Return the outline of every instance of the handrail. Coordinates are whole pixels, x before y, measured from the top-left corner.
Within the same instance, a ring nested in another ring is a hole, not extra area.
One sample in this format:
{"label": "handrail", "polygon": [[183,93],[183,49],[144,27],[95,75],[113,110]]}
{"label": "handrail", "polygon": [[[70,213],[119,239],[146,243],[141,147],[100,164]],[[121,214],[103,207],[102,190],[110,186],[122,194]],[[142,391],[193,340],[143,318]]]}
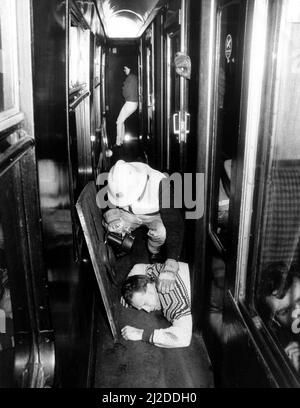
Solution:
{"label": "handrail", "polygon": [[79,96],[71,103],[70,102],[69,109],[70,111],[75,109],[82,101],[83,100],[87,97],[90,96],[90,91],[86,91]]}
{"label": "handrail", "polygon": [[26,135],[28,136],[25,136],[16,143],[10,146],[5,152],[1,153],[0,154],[0,177],[10,168],[14,165],[26,154],[28,150],[34,146],[35,142],[32,136]]}
{"label": "handrail", "polygon": [[73,22],[75,23],[76,22],[79,26],[80,24],[83,29],[90,29],[90,26],[86,20],[80,9],[74,0],[70,0],[70,9],[71,17],[73,17],[72,23]]}
{"label": "handrail", "polygon": [[69,96],[72,96],[77,93],[82,92],[84,91],[87,86],[87,84],[85,83],[81,83],[77,85],[72,88],[69,88]]}

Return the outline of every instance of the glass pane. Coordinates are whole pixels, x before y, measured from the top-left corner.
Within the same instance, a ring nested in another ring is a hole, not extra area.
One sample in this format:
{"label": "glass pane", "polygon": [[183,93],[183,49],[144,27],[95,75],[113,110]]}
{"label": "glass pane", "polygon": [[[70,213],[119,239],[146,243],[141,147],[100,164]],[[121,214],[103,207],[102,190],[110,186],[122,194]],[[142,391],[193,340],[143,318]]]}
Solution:
{"label": "glass pane", "polygon": [[104,51],[101,56],[101,99],[100,106],[102,110],[102,112],[105,112],[106,108],[105,88],[106,78],[106,74],[105,70],[106,64],[106,54]]}
{"label": "glass pane", "polygon": [[224,7],[218,15],[218,38],[217,71],[215,86],[216,93],[215,110],[215,120],[216,124],[212,149],[214,171],[212,177],[212,196],[210,208],[211,212],[210,221],[213,232],[224,248],[226,248],[228,215],[229,211],[230,195],[231,169],[236,157],[239,131],[240,96],[241,90],[241,76],[243,53],[242,28],[244,24],[244,14],[240,4],[236,3]]}
{"label": "glass pane", "polygon": [[14,0],[1,0],[0,3],[0,120],[1,118],[1,112],[8,111],[16,106],[16,77],[15,73],[16,69],[16,60],[15,56],[16,48],[16,17],[14,5]]}
{"label": "glass pane", "polygon": [[5,254],[5,243],[3,233],[1,218],[1,213],[0,216],[0,387],[11,386],[11,376],[13,372],[14,345],[13,328],[13,320],[8,273]]}
{"label": "glass pane", "polygon": [[97,47],[95,48],[94,69],[94,103],[95,125],[95,129],[100,128],[101,122],[101,108],[100,104],[101,100],[101,53],[101,47]]}
{"label": "glass pane", "polygon": [[260,312],[262,316],[276,338],[281,344],[294,369],[300,373],[300,249],[299,245],[300,229],[300,119],[299,111],[300,97],[300,66],[299,62],[300,48],[300,1],[288,0],[283,2],[277,54],[273,56],[276,66],[274,102],[272,114],[271,132],[272,142],[270,148],[270,161],[266,181],[261,238],[261,249],[259,261],[259,283],[256,294]]}
{"label": "glass pane", "polygon": [[97,46],[95,47],[94,64],[94,86],[97,86],[101,80],[101,46]]}
{"label": "glass pane", "polygon": [[[172,172],[179,168],[181,171],[182,165],[181,160],[179,139],[179,135],[175,133],[173,118],[173,114],[180,112],[180,76],[175,74],[175,70],[172,64],[176,54],[180,49],[180,31],[176,29],[175,33],[168,33],[167,42],[167,75],[168,79],[167,90],[167,98],[169,122],[168,125],[168,146],[167,148],[169,157],[168,158],[168,171]],[[178,129],[178,122],[176,126]]]}
{"label": "glass pane", "polygon": [[69,70],[69,85],[71,90],[80,86],[84,86],[89,90],[89,69],[90,47],[90,30],[84,30],[79,27],[75,26],[70,28],[70,40]]}

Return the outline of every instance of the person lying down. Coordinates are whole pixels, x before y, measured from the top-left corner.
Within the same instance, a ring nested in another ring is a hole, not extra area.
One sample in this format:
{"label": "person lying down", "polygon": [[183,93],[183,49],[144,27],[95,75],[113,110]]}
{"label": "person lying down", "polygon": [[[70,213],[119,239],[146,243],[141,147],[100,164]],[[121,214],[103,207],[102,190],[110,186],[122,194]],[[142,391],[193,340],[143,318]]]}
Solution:
{"label": "person lying down", "polygon": [[190,286],[190,277],[188,264],[179,261],[179,270],[176,275],[174,289],[166,293],[160,292],[157,288],[158,279],[160,272],[163,268],[163,264],[136,264],[132,269],[128,275],[122,286],[121,292],[123,300],[123,306],[129,305],[137,309],[150,313],[154,311],[161,310],[164,316],[171,324],[169,328],[151,330],[146,328],[138,328],[127,325],[121,329],[121,334],[125,340],[138,341],[145,341],[153,344],[158,347],[171,348],[188,347],[191,341],[192,333],[191,299]]}

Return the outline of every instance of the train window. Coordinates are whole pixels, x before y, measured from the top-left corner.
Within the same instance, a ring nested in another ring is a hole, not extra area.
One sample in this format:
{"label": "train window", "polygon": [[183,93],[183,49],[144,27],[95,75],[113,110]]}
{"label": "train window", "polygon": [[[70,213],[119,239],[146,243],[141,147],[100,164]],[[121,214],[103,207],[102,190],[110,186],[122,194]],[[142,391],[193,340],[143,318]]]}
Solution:
{"label": "train window", "polygon": [[244,5],[240,2],[231,2],[218,10],[217,31],[216,64],[214,114],[214,119],[215,125],[213,133],[212,148],[212,165],[213,171],[211,175],[211,182],[212,190],[210,208],[210,228],[211,236],[220,252],[224,252],[227,246],[226,242],[227,238],[227,228],[230,199],[231,169],[236,157],[239,131],[240,96],[241,92],[241,77],[243,54],[243,39],[242,22],[245,18]]}
{"label": "train window", "polygon": [[77,26],[70,26],[70,41],[69,72],[69,82],[70,90],[77,90],[79,87],[89,89],[89,64],[86,62],[89,61],[90,43],[90,30],[84,30]]}
{"label": "train window", "polygon": [[94,64],[94,98],[93,105],[94,103],[95,127],[97,129],[99,129],[101,125],[101,85],[102,87],[101,80],[101,57],[102,53],[100,45],[95,47]]}
{"label": "train window", "polygon": [[0,85],[0,121],[5,119],[16,113],[18,109],[17,68],[17,42],[16,19],[16,15],[15,2],[11,0],[1,0],[0,5]]}
{"label": "train window", "polygon": [[[91,61],[91,32],[81,14],[76,14],[77,8],[70,10],[71,16],[71,24],[69,30],[69,120],[71,143],[71,156],[73,175],[73,184],[75,196],[86,183],[86,182],[92,175],[92,164],[90,116],[90,91],[94,84],[90,82],[90,70],[94,65],[94,61]],[[94,121],[91,126],[95,126]]]}
{"label": "train window", "polygon": [[153,42],[152,35],[153,27],[152,24],[146,32],[146,40],[147,44],[146,47],[146,60],[147,82],[147,117],[148,121],[147,128],[148,135],[152,135],[152,125],[154,106],[154,99],[153,101],[154,96],[153,83],[154,83],[153,78],[154,73],[153,66],[154,61],[153,60]]}
{"label": "train window", "polygon": [[266,150],[267,166],[266,173],[260,176],[263,183],[259,243],[257,247],[258,259],[256,267],[257,271],[255,295],[255,306],[275,341],[280,344],[283,354],[290,365],[299,375],[300,371],[300,211],[300,141],[299,137],[300,127],[299,105],[300,101],[300,1],[286,0],[281,3],[281,12],[278,21],[276,47],[272,54],[272,69],[274,73],[270,80],[272,88],[272,107],[269,115],[270,119],[265,126],[265,135],[270,135],[271,139]]}
{"label": "train window", "polygon": [[102,54],[101,50],[101,46],[95,46],[94,65],[94,84],[95,88],[100,83],[101,79],[101,54]]}
{"label": "train window", "polygon": [[104,116],[106,112],[106,107],[105,88],[106,78],[105,74],[106,60],[106,53],[103,51],[101,55],[101,100],[100,105],[102,110],[101,111]]}
{"label": "train window", "polygon": [[172,65],[176,54],[180,49],[180,26],[176,24],[171,24],[166,26],[166,105],[166,113],[170,120],[166,122],[166,133],[167,137],[166,144],[167,148],[166,167],[169,172],[174,171],[179,169],[182,170],[182,162],[181,164],[182,156],[180,150],[179,135],[175,127],[176,118],[178,118],[178,112],[180,112],[180,79],[179,75],[175,75],[175,71]]}

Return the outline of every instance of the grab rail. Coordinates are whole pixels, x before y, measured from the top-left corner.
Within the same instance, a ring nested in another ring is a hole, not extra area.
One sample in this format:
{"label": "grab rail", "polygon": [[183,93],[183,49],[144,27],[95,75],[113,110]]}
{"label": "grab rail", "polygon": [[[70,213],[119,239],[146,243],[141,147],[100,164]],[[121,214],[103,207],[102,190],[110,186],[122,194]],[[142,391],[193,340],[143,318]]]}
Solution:
{"label": "grab rail", "polygon": [[70,103],[69,108],[71,110],[75,110],[75,109],[83,100],[89,96],[90,96],[90,91],[85,91],[77,97],[75,97],[73,102]]}
{"label": "grab rail", "polygon": [[0,153],[0,177],[10,168],[26,154],[28,150],[34,146],[35,142],[32,136],[26,135],[16,143],[7,148],[6,152]]}

